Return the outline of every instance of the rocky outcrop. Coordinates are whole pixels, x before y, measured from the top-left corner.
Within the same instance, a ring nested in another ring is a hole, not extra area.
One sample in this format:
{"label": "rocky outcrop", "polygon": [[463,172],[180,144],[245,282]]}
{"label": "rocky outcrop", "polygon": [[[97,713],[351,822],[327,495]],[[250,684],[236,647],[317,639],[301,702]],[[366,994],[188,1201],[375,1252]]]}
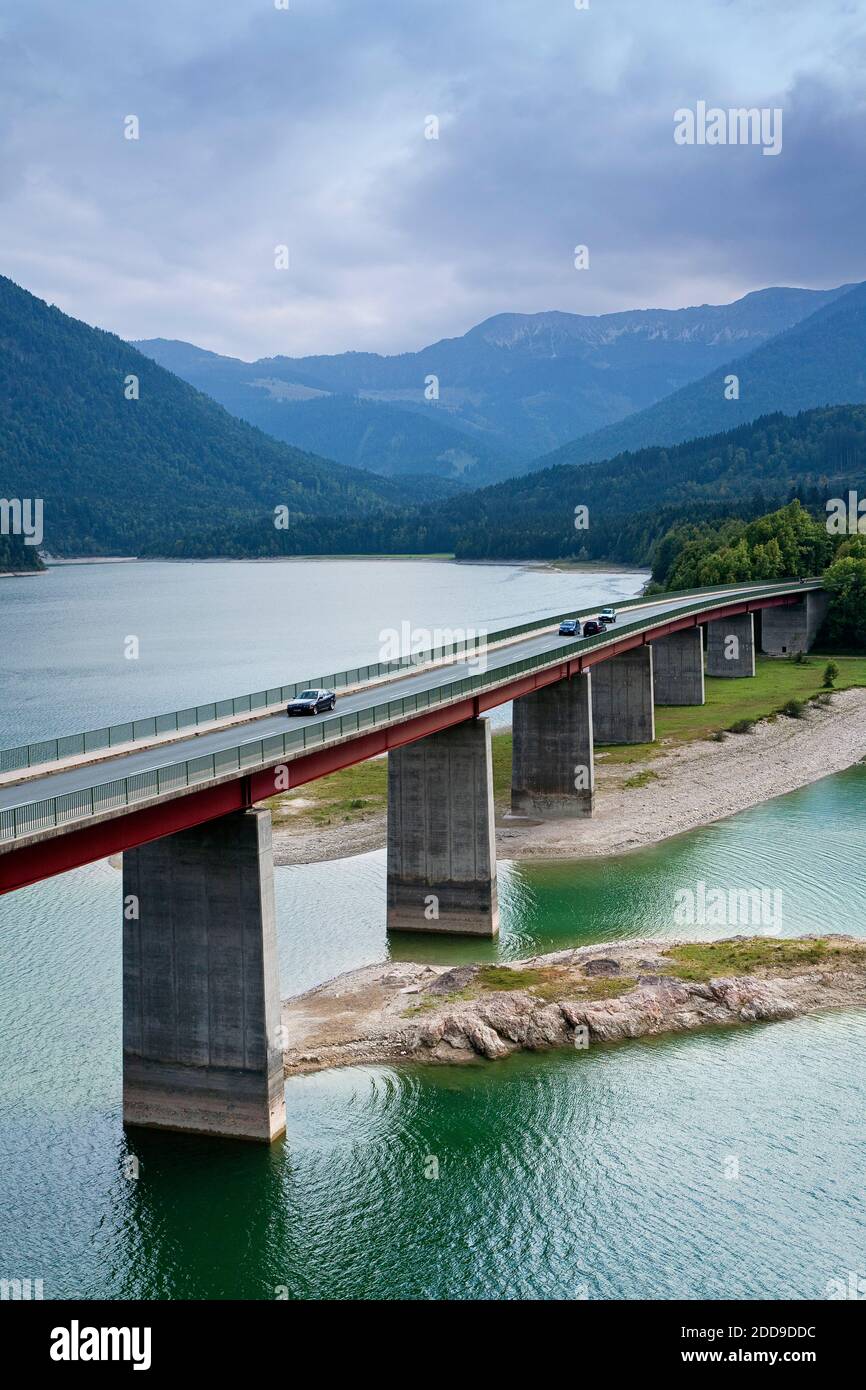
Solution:
{"label": "rocky outcrop", "polygon": [[748,973],[711,975],[706,979],[683,978],[699,972],[670,953],[677,944],[639,941],[555,953],[497,967],[470,965],[452,969],[407,963],[372,966],[344,975],[283,1004],[283,1021],[287,1039],[286,1072],[298,1072],[354,1062],[409,1059],[441,1063],[498,1060],[516,1051],[576,1047],[719,1026],[783,1020],[818,1009],[866,1004],[866,944],[846,936],[781,941],[736,939],[703,945],[703,960],[747,961]]}

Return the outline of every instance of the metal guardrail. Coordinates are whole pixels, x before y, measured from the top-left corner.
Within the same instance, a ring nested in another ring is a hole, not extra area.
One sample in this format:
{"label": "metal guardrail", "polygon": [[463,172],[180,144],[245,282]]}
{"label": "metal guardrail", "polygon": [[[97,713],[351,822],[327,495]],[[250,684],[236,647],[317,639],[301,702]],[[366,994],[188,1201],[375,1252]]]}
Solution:
{"label": "metal guardrail", "polygon": [[[55,761],[155,739],[167,734],[188,733],[213,722],[246,714],[253,715],[294,698],[301,690],[312,687],[346,689],[433,662],[466,655],[488,646],[556,625],[565,618],[586,616],[598,610],[596,605],[528,622],[485,634],[483,641],[466,639],[405,655],[392,661],[367,664],[330,674],[153,716],[144,717],[52,739],[40,740],[0,751],[0,774],[19,771]],[[641,595],[618,604],[621,612],[647,601]],[[717,587],[714,592],[739,589],[739,584]],[[676,591],[665,597],[677,597]]]}
{"label": "metal guardrail", "polygon": [[439,660],[471,654],[494,642],[532,630],[539,630],[561,619],[536,620],[524,625],[479,638],[465,639],[403,656],[386,662],[372,663],[237,697],[229,698],[155,716],[145,717],[71,735],[39,741],[0,751],[0,774],[28,769],[46,763],[128,744],[152,740],[166,734],[190,732],[204,725],[245,714],[253,715],[290,700],[303,690],[312,687],[342,690]]}
{"label": "metal guardrail", "polygon": [[[574,655],[577,647],[587,652],[628,634],[652,629],[661,620],[658,614],[588,638],[577,638],[569,646],[519,659],[515,662],[425,691],[376,704],[366,709],[326,719],[319,723],[259,740],[248,741],[228,749],[52,797],[0,810],[0,843],[12,841],[41,830],[52,829],[108,811],[137,804],[162,794],[196,786],[232,773],[261,768],[311,748],[355,734],[508,681],[531,670],[557,665]],[[672,619],[717,608],[721,586],[713,594],[671,613]],[[821,586],[819,581],[772,586],[772,594],[799,592]],[[725,587],[744,601],[767,595],[767,587],[745,591],[734,585]],[[524,625],[525,630],[534,630],[538,623]],[[545,627],[562,620],[554,618]],[[578,616],[573,612],[562,617]]]}

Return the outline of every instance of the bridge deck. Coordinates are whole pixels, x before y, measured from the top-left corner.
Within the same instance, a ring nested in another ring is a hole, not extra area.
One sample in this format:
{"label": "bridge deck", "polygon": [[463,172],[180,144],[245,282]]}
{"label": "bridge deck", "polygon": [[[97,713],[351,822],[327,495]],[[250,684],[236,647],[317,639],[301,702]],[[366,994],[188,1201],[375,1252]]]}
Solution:
{"label": "bridge deck", "polygon": [[[795,601],[821,584],[820,581],[734,586],[619,604],[620,620],[602,636],[574,641],[549,628],[449,664],[372,683],[338,699],[336,714],[308,719],[272,714],[143,748],[106,755],[101,761],[44,768],[0,788],[0,892],[108,853],[177,828],[177,816],[161,830],[159,816],[142,819],[142,813],[180,799],[200,798],[196,813],[189,806],[178,823],[196,823],[274,793],[273,781],[262,777],[262,770],[284,763],[292,767],[291,786],[365,758],[502,703],[547,680],[582,669],[627,647],[663,636],[673,623],[682,626],[730,612]],[[38,871],[36,854],[28,854],[29,865],[16,872],[9,860],[58,837],[79,836],[80,847],[52,857],[58,866]],[[86,827],[126,817],[129,832],[80,839]],[[235,783],[235,797],[214,795],[228,783]],[[479,678],[479,656],[484,657],[484,674]],[[236,796],[239,782],[247,783],[242,796]],[[176,774],[185,765],[185,780]]]}

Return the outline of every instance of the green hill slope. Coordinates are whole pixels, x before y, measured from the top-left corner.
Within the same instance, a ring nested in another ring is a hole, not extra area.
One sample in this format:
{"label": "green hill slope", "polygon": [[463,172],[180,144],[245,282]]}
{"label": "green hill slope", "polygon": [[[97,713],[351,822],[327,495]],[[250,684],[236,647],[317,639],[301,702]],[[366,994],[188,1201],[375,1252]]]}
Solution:
{"label": "green hill slope", "polygon": [[[273,530],[274,507],[287,507],[291,516],[364,516],[432,497],[453,495],[454,487],[441,480],[403,480],[398,484],[327,461],[277,442],[240,420],[117,337],[77,321],[0,276],[0,496],[44,499],[44,547],[57,555],[102,553],[133,554],[155,544],[168,555],[182,535],[210,525],[254,525]],[[131,376],[137,377],[138,399],[127,399]]]}
{"label": "green hill slope", "polygon": [[[866,497],[866,406],[847,405],[814,410],[791,417],[776,413],[735,430],[672,447],[647,449],[590,466],[561,466],[510,480],[442,503],[354,521],[324,519],[315,526],[302,522],[290,532],[266,536],[268,551],[258,549],[265,537],[250,529],[190,533],[183,542],[185,554],[253,554],[454,552],[464,559],[595,558],[646,564],[656,543],[674,523],[699,523],[730,515],[754,516],[797,495],[816,507],[853,487]],[[575,507],[588,507],[588,527],[575,529]]]}
{"label": "green hill slope", "polygon": [[[866,401],[866,283],[860,284],[747,355],[719,366],[707,375],[620,422],[577,439],[537,459],[532,466],[537,471],[561,464],[583,464],[656,444],[668,445],[729,429],[776,410],[790,414],[824,405]],[[739,399],[726,399],[725,384],[731,374],[739,379]]]}

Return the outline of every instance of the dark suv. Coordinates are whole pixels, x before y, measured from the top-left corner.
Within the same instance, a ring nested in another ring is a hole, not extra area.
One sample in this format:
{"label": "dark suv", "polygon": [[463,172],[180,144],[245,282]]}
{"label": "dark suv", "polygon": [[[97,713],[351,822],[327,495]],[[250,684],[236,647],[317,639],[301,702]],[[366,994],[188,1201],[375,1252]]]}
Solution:
{"label": "dark suv", "polygon": [[583,634],[585,637],[598,634],[605,631],[604,625],[599,621],[595,619],[587,619],[583,625]]}
{"label": "dark suv", "polygon": [[335,691],[313,688],[303,691],[288,703],[286,709],[287,715],[313,715],[328,710],[334,710],[336,698]]}

